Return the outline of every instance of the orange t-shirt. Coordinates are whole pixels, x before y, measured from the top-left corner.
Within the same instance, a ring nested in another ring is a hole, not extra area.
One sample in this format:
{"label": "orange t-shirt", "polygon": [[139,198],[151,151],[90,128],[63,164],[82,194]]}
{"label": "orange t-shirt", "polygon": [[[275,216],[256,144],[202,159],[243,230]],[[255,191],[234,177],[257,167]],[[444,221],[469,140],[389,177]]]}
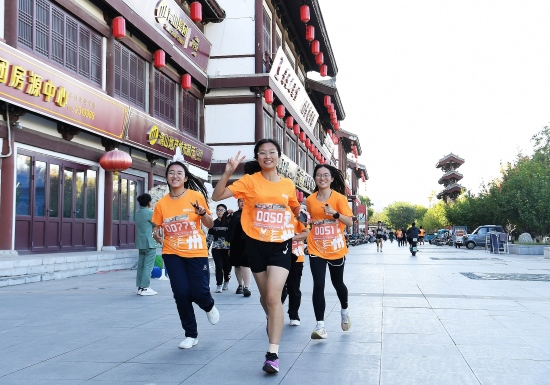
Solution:
{"label": "orange t-shirt", "polygon": [[[304,262],[304,258],[305,254],[304,249],[305,245],[303,240],[299,241],[292,240],[292,253],[297,256],[297,262]],[[296,235],[300,234],[301,233],[306,229],[305,225],[301,222],[299,222],[294,216],[293,218],[294,225],[295,227],[295,231]]]}
{"label": "orange t-shirt", "polygon": [[425,233],[425,230],[424,229],[420,229],[419,234],[420,237],[423,237]]}
{"label": "orange t-shirt", "polygon": [[396,232],[396,236],[397,238],[401,238],[402,236],[402,232],[401,230],[397,230]]}
{"label": "orange t-shirt", "polygon": [[278,182],[272,182],[265,179],[260,172],[250,175],[245,175],[228,187],[236,199],[243,199],[244,203],[241,218],[241,224],[244,232],[250,237],[259,241],[280,243],[294,237],[294,226],[291,219],[294,215],[291,209],[299,206],[296,196],[296,189],[294,184],[290,179],[282,177]]}
{"label": "orange t-shirt", "polygon": [[208,250],[206,242],[206,237],[201,227],[201,216],[195,213],[195,210],[190,203],[198,201],[199,205],[205,208],[208,215],[210,215],[210,210],[202,193],[188,189],[182,196],[175,200],[168,195],[164,196],[155,204],[152,221],[156,225],[161,226],[164,233],[164,239],[162,251],[163,254],[175,254],[182,257],[192,258],[197,257],[208,257]]}
{"label": "orange t-shirt", "polygon": [[324,209],[325,203],[329,205],[342,215],[349,216],[354,216],[345,196],[333,190],[330,196],[326,202],[317,201],[317,191],[309,196],[306,200],[307,209],[311,216],[312,228],[308,236],[308,250],[309,254],[314,255],[330,260],[334,260],[344,257],[348,251],[345,238],[345,224],[324,213]]}

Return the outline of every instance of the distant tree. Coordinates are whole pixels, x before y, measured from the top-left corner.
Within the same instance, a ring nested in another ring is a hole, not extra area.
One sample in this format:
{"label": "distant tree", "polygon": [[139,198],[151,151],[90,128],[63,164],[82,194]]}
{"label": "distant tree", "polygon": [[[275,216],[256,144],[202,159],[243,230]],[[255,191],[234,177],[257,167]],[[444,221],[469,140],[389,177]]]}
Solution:
{"label": "distant tree", "polygon": [[442,228],[448,224],[448,222],[445,213],[445,204],[443,201],[439,201],[434,205],[428,209],[422,218],[419,222],[419,225],[422,225],[425,230],[430,233]]}
{"label": "distant tree", "polygon": [[367,208],[367,218],[369,218],[369,222],[370,221],[374,214],[374,209],[372,208],[373,204],[369,197],[367,196],[365,196],[359,195],[359,199],[362,205],[365,205]]}
{"label": "distant tree", "polygon": [[395,202],[388,206],[384,209],[383,214],[386,220],[386,225],[391,228],[395,229],[400,228],[406,228],[410,226],[411,222],[415,220],[417,214],[417,210],[415,206],[407,202]]}

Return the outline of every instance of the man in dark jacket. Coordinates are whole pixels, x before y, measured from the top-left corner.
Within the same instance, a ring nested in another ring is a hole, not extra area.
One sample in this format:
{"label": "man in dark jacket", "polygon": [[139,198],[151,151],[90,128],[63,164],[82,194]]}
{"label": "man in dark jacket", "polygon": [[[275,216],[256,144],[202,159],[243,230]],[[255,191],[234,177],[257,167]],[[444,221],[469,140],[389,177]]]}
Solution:
{"label": "man in dark jacket", "polygon": [[412,238],[417,238],[418,241],[420,230],[415,226],[415,222],[412,222],[411,227],[406,231],[407,237],[407,241],[408,241],[411,246],[412,244]]}

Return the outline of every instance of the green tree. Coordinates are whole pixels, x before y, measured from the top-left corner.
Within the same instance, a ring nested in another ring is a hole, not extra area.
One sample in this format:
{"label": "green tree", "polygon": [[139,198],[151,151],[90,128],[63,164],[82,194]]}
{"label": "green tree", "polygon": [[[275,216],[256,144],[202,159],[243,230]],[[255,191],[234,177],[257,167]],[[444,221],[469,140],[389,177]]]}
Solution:
{"label": "green tree", "polygon": [[382,214],[385,219],[385,222],[387,226],[394,229],[401,228],[406,228],[416,219],[417,211],[415,206],[407,202],[395,202],[385,208]]}
{"label": "green tree", "polygon": [[449,224],[448,223],[445,213],[445,204],[443,201],[439,201],[434,205],[428,209],[422,218],[419,223],[428,233],[434,232]]}
{"label": "green tree", "polygon": [[367,208],[367,217],[369,220],[373,217],[374,213],[374,209],[372,208],[373,204],[369,197],[367,196],[365,196],[359,195],[359,199],[362,205],[365,205]]}

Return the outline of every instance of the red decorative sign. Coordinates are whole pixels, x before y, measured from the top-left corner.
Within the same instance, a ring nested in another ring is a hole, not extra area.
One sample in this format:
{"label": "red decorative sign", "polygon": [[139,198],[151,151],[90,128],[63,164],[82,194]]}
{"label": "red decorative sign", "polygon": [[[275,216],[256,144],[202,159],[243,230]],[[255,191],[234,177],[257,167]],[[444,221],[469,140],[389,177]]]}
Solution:
{"label": "red decorative sign", "polygon": [[128,106],[85,84],[37,60],[26,55],[10,46],[0,42],[0,98],[16,105],[67,123],[85,130],[97,132],[102,135],[121,140],[124,132],[128,116]]}
{"label": "red decorative sign", "polygon": [[130,115],[128,133],[125,142],[132,146],[140,148],[146,151],[166,157],[172,158],[175,153],[176,147],[180,147],[181,151],[188,163],[209,171],[212,158],[213,150],[197,139],[186,135],[176,130],[171,126],[164,123],[137,109],[130,108]]}

